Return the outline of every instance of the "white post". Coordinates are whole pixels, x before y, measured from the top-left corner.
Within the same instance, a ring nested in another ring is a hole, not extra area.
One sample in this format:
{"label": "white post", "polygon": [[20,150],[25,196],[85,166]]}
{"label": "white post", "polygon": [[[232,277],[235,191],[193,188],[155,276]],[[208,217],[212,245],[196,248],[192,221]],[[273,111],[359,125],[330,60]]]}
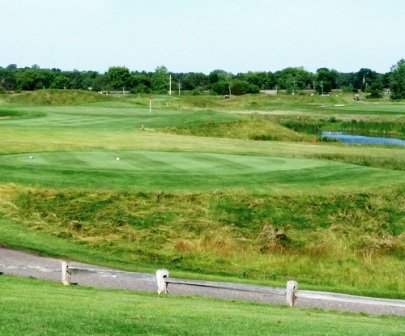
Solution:
{"label": "white post", "polygon": [[68,267],[67,262],[63,261],[62,262],[62,283],[65,285],[70,285],[71,275],[72,274],[68,271]]}
{"label": "white post", "polygon": [[169,95],[173,94],[172,93],[172,77],[170,74],[169,79]]}
{"label": "white post", "polygon": [[298,286],[297,282],[293,280],[289,280],[288,282],[287,280],[286,297],[286,302],[288,306],[293,307],[295,304],[296,297],[295,292],[297,290]]}
{"label": "white post", "polygon": [[150,95],[149,100],[149,112],[152,113],[152,95]]}
{"label": "white post", "polygon": [[157,291],[159,295],[163,293],[168,293],[167,284],[165,280],[165,278],[167,278],[169,277],[169,273],[167,269],[160,269],[156,271],[156,277],[158,289],[158,291]]}

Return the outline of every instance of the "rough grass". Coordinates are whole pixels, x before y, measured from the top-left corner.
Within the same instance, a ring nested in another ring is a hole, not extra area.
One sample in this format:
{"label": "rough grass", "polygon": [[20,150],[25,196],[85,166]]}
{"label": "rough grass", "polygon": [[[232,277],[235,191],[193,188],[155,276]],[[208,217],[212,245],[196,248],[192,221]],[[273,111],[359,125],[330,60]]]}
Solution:
{"label": "rough grass", "polygon": [[51,90],[38,90],[31,92],[25,92],[6,96],[5,101],[9,103],[27,105],[35,105],[46,106],[50,105],[55,106],[62,106],[86,104],[90,103],[99,102],[111,101],[112,98],[98,94],[99,93],[76,90],[58,90],[55,89]]}
{"label": "rough grass", "polygon": [[310,137],[290,130],[277,124],[265,120],[261,118],[254,117],[234,122],[225,122],[217,123],[209,122],[204,124],[200,124],[193,127],[167,128],[163,129],[164,132],[175,134],[209,137],[232,138],[250,140],[277,141],[310,141]]}
{"label": "rough grass", "polygon": [[22,189],[11,186],[2,191],[2,213],[8,218],[23,224],[27,228],[76,243],[82,243],[87,248],[119,259],[128,264],[151,265],[186,272],[212,274],[263,281],[283,281],[290,277],[297,278],[304,285],[372,294],[399,297],[405,292],[405,281],[401,275],[405,270],[402,261],[405,256],[404,194],[400,189],[396,192],[343,195],[295,196],[257,196],[247,193],[145,193],[95,192],[41,189]]}

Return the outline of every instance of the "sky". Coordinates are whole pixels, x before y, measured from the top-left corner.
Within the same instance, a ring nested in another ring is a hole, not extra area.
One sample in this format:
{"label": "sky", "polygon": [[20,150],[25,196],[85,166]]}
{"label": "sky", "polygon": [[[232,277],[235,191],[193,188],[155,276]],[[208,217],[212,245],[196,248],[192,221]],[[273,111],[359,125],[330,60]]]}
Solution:
{"label": "sky", "polygon": [[113,66],[124,66],[133,71],[153,71],[160,66],[165,66],[172,73],[201,72],[207,74],[214,70],[220,69],[234,74],[255,71],[273,72],[290,67],[302,67],[311,73],[323,67],[341,72],[356,72],[364,67],[380,73],[389,72],[392,66],[405,56],[405,0],[313,0],[309,1],[295,0],[0,0],[0,66],[5,67],[13,63],[22,68],[38,65],[42,68],[56,68],[67,71],[74,70],[84,71],[91,70],[103,73]]}

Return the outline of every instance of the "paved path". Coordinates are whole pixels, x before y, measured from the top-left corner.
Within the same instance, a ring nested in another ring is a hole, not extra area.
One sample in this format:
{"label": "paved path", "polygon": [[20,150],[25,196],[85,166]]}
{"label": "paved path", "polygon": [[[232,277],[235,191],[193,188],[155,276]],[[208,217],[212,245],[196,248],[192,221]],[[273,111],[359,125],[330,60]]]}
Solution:
{"label": "paved path", "polygon": [[[97,271],[90,273],[81,273],[73,275],[72,282],[85,286],[112,288],[152,292],[157,292],[157,286],[154,274],[150,274],[131,272],[124,272],[66,260],[70,267],[85,268],[89,268]],[[0,272],[7,275],[22,276],[61,282],[61,264],[62,260],[53,258],[45,257],[36,254],[4,248],[0,248]],[[170,293],[178,295],[199,295],[218,298],[236,300],[245,300],[275,304],[285,305],[285,297],[282,295],[275,295],[264,293],[257,293],[240,290],[219,289],[210,287],[170,284],[169,287]],[[330,300],[298,298],[296,305],[298,307],[315,307],[323,309],[338,310],[357,312],[362,312],[372,314],[397,315],[405,316],[405,308],[386,305],[376,305],[328,301]]]}

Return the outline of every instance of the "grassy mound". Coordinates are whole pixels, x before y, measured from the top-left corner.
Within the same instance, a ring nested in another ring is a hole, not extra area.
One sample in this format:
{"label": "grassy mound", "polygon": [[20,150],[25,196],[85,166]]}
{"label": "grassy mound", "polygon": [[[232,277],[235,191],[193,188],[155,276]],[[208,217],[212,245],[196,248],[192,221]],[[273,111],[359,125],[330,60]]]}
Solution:
{"label": "grassy mound", "polygon": [[310,141],[310,136],[298,133],[285,127],[264,119],[252,117],[248,119],[234,122],[226,122],[216,123],[208,121],[208,123],[188,127],[174,128],[166,128],[162,131],[173,134],[207,137],[212,137],[229,138],[249,140],[263,140],[286,141]]}
{"label": "grassy mound", "polygon": [[6,102],[10,103],[31,105],[60,106],[77,105],[103,101],[110,101],[111,97],[107,97],[94,92],[83,91],[77,90],[37,90],[30,92],[23,92],[23,93],[6,96]]}

